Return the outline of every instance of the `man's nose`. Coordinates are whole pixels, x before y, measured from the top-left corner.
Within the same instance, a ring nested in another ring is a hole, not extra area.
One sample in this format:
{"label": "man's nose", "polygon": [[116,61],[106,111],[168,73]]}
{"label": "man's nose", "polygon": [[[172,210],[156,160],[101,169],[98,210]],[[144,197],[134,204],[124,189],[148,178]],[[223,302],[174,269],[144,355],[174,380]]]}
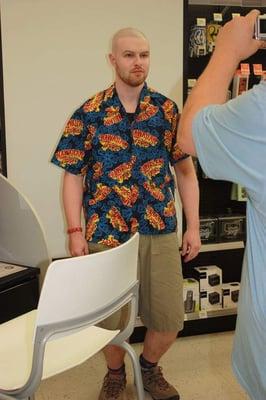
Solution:
{"label": "man's nose", "polygon": [[140,55],[136,55],[135,58],[135,64],[139,65],[140,63],[141,65],[142,59],[141,61],[141,56]]}

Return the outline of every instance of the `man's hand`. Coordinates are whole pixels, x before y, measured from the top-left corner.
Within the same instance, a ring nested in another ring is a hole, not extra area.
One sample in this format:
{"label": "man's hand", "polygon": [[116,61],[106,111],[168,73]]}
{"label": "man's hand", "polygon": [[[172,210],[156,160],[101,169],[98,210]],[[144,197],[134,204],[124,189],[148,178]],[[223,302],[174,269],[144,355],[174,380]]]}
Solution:
{"label": "man's hand", "polygon": [[75,257],[76,256],[80,256],[89,254],[88,245],[88,244],[82,233],[83,232],[75,232],[69,235],[69,249],[71,256]]}
{"label": "man's hand", "polygon": [[182,249],[181,255],[184,257],[184,261],[187,262],[191,260],[197,256],[199,252],[201,245],[200,237],[198,229],[187,229],[183,236]]}
{"label": "man's hand", "polygon": [[226,59],[230,58],[238,63],[243,60],[244,60],[253,54],[262,46],[262,42],[254,39],[254,29],[257,16],[261,13],[257,10],[251,10],[246,16],[242,16],[236,17],[227,23],[221,28],[217,37],[215,47],[214,56],[218,54]]}

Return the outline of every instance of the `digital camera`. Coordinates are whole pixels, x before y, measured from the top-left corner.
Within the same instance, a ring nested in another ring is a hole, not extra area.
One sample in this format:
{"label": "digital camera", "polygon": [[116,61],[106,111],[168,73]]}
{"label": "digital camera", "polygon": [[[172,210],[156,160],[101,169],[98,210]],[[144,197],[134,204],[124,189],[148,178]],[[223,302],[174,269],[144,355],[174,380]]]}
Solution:
{"label": "digital camera", "polygon": [[266,14],[262,14],[264,15],[259,15],[256,20],[255,27],[255,39],[260,40],[266,41]]}

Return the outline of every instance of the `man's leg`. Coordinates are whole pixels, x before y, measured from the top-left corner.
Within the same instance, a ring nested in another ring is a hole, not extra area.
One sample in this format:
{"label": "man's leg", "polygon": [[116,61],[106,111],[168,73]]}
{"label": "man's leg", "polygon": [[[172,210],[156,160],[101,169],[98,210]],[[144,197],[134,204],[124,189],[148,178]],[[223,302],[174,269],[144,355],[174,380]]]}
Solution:
{"label": "man's leg", "polygon": [[125,351],[121,348],[117,346],[113,345],[107,345],[104,350],[104,354],[108,368],[116,370],[122,367],[124,363]]}
{"label": "man's leg", "polygon": [[143,324],[147,327],[147,331],[144,342],[144,348],[140,358],[144,388],[151,396],[155,400],[177,400],[180,398],[178,392],[171,384],[167,382],[162,373],[162,368],[158,366],[158,362],[176,339],[178,333],[183,327],[184,308],[183,301],[183,280],[181,267],[181,263],[176,234],[164,234],[166,235],[141,236],[140,247],[141,252],[140,267],[140,314]]}
{"label": "man's leg", "polygon": [[145,337],[143,353],[140,356],[140,362],[144,387],[149,393],[154,400],[179,400],[180,398],[179,394],[175,388],[165,379],[162,373],[162,368],[157,365],[160,359],[170,347],[176,339],[177,332],[159,332],[152,330],[148,330]]}
{"label": "man's leg", "polygon": [[[124,361],[125,352],[122,348],[113,345],[109,345],[103,350],[107,365],[107,372],[104,378],[103,384],[99,395],[98,400],[124,400],[124,393],[126,385],[126,377]],[[99,326],[105,329],[115,330],[121,328],[125,325],[128,312],[128,307],[125,305],[124,309],[117,312],[105,320],[100,322]],[[102,251],[108,249],[108,247],[104,245],[100,244],[89,243],[89,250],[90,254]]]}
{"label": "man's leg", "polygon": [[143,356],[144,358],[152,363],[157,363],[175,341],[177,336],[178,331],[172,332],[159,332],[151,330],[147,330],[144,343]]}
{"label": "man's leg", "polygon": [[[103,384],[100,392],[98,400],[123,400],[126,386],[126,376],[124,360],[125,355],[125,351],[121,348],[117,346],[113,345],[109,345],[105,347],[103,352],[106,360],[107,368],[107,372],[104,378]],[[103,327],[107,327],[107,325],[109,329],[115,329],[113,326],[110,328],[110,324],[108,324],[108,318],[105,322],[105,326],[101,325]]]}

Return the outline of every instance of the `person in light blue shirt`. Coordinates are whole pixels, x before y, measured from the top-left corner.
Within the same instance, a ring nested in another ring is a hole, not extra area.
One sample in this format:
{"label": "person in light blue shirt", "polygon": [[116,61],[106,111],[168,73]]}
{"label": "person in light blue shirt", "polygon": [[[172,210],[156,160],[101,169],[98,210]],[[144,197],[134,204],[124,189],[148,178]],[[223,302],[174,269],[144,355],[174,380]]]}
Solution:
{"label": "person in light blue shirt", "polygon": [[227,91],[234,73],[238,66],[240,61],[249,57],[262,47],[263,43],[253,38],[254,27],[259,11],[253,10],[245,17],[238,17],[229,22],[221,29],[217,39],[215,51],[209,63],[189,97],[183,111],[178,130],[178,142],[184,152],[197,156],[204,171],[208,177],[235,182],[245,187],[248,195],[247,206],[247,240],[243,264],[237,322],[232,359],[233,369],[237,378],[252,400],[266,400],[266,394],[266,84],[265,80],[237,98],[226,102]]}

